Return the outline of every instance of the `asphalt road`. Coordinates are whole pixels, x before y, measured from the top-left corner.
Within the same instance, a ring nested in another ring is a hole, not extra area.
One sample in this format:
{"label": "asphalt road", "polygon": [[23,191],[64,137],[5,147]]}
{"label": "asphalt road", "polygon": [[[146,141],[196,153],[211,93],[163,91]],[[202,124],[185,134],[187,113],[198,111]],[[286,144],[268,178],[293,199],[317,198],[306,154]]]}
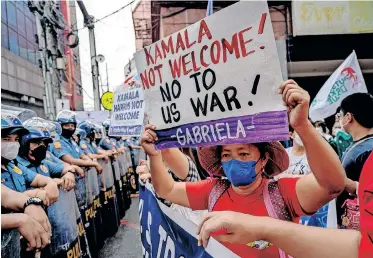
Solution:
{"label": "asphalt road", "polygon": [[131,208],[126,212],[126,216],[121,220],[121,225],[116,235],[112,238],[108,239],[99,254],[99,258],[141,258],[142,254],[140,236],[139,222],[138,209],[138,198],[133,198]]}

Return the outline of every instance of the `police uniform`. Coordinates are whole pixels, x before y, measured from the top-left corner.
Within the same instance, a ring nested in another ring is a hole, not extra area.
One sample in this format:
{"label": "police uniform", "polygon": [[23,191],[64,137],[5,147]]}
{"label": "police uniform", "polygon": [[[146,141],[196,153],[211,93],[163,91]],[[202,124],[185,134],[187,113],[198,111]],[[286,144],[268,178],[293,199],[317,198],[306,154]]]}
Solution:
{"label": "police uniform", "polygon": [[115,139],[111,139],[108,137],[104,137],[100,142],[99,146],[103,148],[105,150],[112,150],[116,149],[116,143]]}
{"label": "police uniform", "polygon": [[49,151],[48,150],[46,156],[45,160],[50,162],[55,163],[64,164],[64,162],[58,158]]}
{"label": "police uniform", "polygon": [[60,159],[65,155],[70,155],[74,158],[76,159],[80,159],[80,156],[84,154],[82,150],[80,149],[78,145],[72,138],[68,139],[62,136],[60,136],[58,140],[57,138],[51,146],[51,151],[53,155]]}
{"label": "police uniform", "polygon": [[17,161],[25,167],[35,172],[44,176],[55,178],[60,178],[62,174],[64,168],[63,164],[59,163],[51,163],[53,162],[47,160],[43,160],[39,166],[36,166],[31,163],[27,160],[22,157],[18,156]]}
{"label": "police uniform", "polygon": [[84,154],[88,155],[89,154],[97,154],[97,148],[93,148],[92,144],[90,143],[85,139],[81,139],[79,145],[80,149],[82,150]]}
{"label": "police uniform", "polygon": [[33,171],[19,164],[16,165],[14,161],[11,161],[7,166],[6,164],[6,169],[1,168],[1,180],[2,184],[3,184],[9,188],[18,192],[25,192],[31,185],[35,178],[37,174]]}

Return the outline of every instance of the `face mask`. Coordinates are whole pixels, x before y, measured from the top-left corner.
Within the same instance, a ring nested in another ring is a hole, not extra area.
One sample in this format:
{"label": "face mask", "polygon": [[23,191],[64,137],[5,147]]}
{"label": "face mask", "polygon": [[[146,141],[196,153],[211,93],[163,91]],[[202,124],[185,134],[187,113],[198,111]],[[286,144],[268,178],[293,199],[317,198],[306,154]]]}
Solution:
{"label": "face mask", "polygon": [[62,129],[62,136],[64,136],[64,137],[69,139],[70,138],[71,138],[75,131],[74,129]]}
{"label": "face mask", "polygon": [[1,142],[1,156],[4,158],[8,160],[12,160],[16,158],[18,154],[20,146],[19,142]]}
{"label": "face mask", "polygon": [[347,123],[343,124],[343,118],[345,117],[341,117],[339,121],[339,125],[340,125],[342,131],[346,132],[346,130],[344,128],[345,125],[347,125]]}
{"label": "face mask", "polygon": [[255,181],[256,175],[256,173],[255,166],[257,162],[255,161],[247,161],[245,162],[234,159],[232,159],[232,160],[224,162],[222,162],[222,166],[225,174],[230,182],[236,187],[243,186],[247,186],[251,184]]}
{"label": "face mask", "polygon": [[95,139],[95,134],[93,133],[89,135],[89,138],[92,143]]}
{"label": "face mask", "polygon": [[96,138],[95,140],[97,145],[99,145],[99,144],[101,140],[101,138]]}
{"label": "face mask", "polygon": [[32,155],[35,159],[34,163],[39,164],[46,158],[47,151],[47,147],[43,145],[41,145],[31,151],[31,157]]}
{"label": "face mask", "polygon": [[304,145],[300,137],[298,136],[300,135],[296,135],[294,139],[294,140],[299,146],[303,147]]}

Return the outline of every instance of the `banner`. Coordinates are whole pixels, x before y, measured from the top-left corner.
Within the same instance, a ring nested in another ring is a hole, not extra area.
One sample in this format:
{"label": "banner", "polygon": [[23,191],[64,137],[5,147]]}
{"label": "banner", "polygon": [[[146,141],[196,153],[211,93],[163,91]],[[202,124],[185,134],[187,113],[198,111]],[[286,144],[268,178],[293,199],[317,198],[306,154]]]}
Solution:
{"label": "banner", "polygon": [[357,1],[351,0],[349,1],[292,1],[292,10],[293,30],[294,36],[305,35],[343,34],[362,33],[368,33],[373,32],[373,1]]}
{"label": "banner", "polygon": [[335,114],[337,109],[340,105],[341,101],[346,97],[354,93],[359,92],[367,92],[366,86],[358,61],[355,51],[353,51],[349,56],[337,69],[329,78],[319,91],[314,99],[311,104],[309,116],[313,122],[324,119]]}
{"label": "banner", "polygon": [[147,187],[141,186],[140,191],[139,209],[140,227],[142,245],[143,257],[147,258],[166,257],[174,258],[191,257],[221,257],[228,258],[239,257],[211,237],[206,249],[197,245],[197,238],[196,234],[197,226],[191,222],[185,219],[182,215],[166,206],[157,200],[151,190]]}
{"label": "banner", "polygon": [[132,87],[126,84],[119,86],[115,92],[114,100],[113,113],[111,119],[109,131],[109,136],[129,136],[129,137],[141,135],[144,121],[144,113],[145,107],[143,90],[142,90],[141,86],[134,83]]}
{"label": "banner", "polygon": [[144,91],[150,123],[156,125],[159,140],[156,144],[158,149],[180,147],[241,143],[284,140],[288,138],[287,114],[277,91],[282,81],[282,76],[267,3],[266,1],[249,2],[241,1],[217,12],[196,23],[137,52],[135,58],[137,69]]}
{"label": "banner", "polygon": [[93,122],[101,125],[104,121],[108,119],[110,115],[109,116],[109,111],[73,111],[77,113],[77,117],[76,117],[78,121],[85,121],[89,120]]}

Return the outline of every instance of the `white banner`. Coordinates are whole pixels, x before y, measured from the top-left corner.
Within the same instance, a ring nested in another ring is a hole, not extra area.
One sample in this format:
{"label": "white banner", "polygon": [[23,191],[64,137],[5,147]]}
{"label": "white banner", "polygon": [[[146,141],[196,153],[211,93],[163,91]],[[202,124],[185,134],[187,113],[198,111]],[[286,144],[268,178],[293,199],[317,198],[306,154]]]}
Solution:
{"label": "white banner", "polygon": [[[183,146],[208,145],[225,143],[254,142],[279,140],[287,137],[287,117],[278,89],[282,81],[282,75],[267,3],[266,1],[241,1],[217,12],[196,23],[137,52],[135,58],[138,73],[143,86],[149,119],[163,133],[159,134],[159,148]],[[271,134],[263,134],[271,130]]]}
{"label": "white banner", "polygon": [[342,100],[346,97],[354,93],[359,92],[367,92],[366,86],[358,61],[355,51],[353,51],[348,57],[337,69],[329,78],[320,90],[311,104],[309,115],[313,122],[324,119],[335,114]]}
{"label": "white banner", "polygon": [[114,102],[110,124],[109,133],[110,136],[140,136],[141,134],[144,121],[144,112],[145,108],[144,97],[143,91],[141,87],[131,86],[125,84],[118,87],[114,94]]}
{"label": "white banner", "polygon": [[82,121],[84,121],[89,120],[93,122],[101,125],[104,121],[108,119],[110,115],[109,116],[109,111],[75,111],[77,114],[77,120]]}

